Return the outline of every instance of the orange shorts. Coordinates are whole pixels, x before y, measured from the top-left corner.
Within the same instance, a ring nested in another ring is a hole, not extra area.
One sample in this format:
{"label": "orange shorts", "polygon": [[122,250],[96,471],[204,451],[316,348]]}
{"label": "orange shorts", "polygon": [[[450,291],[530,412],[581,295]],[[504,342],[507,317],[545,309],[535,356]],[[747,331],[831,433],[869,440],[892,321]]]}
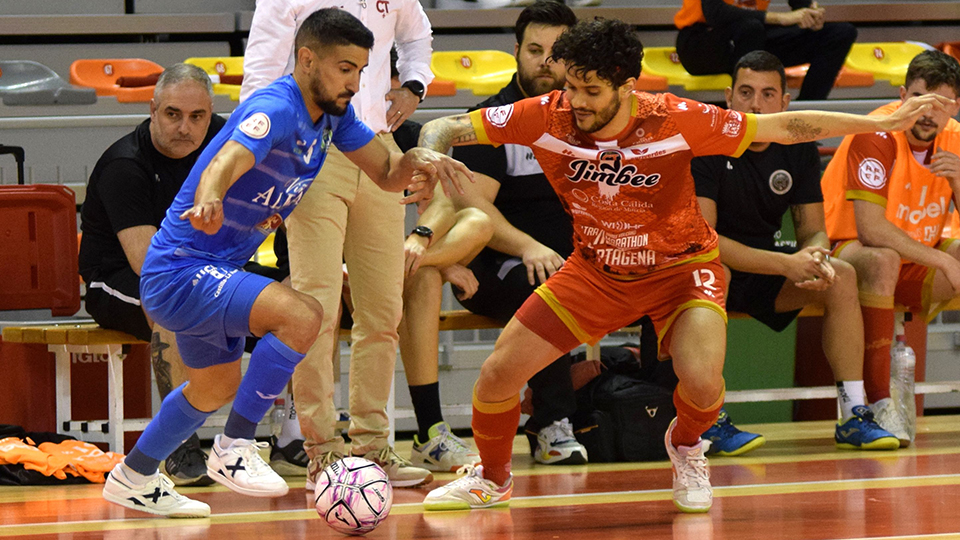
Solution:
{"label": "orange shorts", "polygon": [[716,249],[707,253],[693,257],[675,266],[668,267],[629,281],[615,278],[603,273],[585,261],[576,253],[567,259],[562,268],[537,289],[514,315],[526,327],[559,349],[566,352],[583,343],[595,344],[607,334],[628,326],[645,315],[651,318],[664,354],[669,352],[669,332],[675,319],[685,310],[694,307],[704,307],[717,311],[726,321],[725,304],[726,289],[723,269]]}
{"label": "orange shorts", "polygon": [[[928,267],[915,263],[902,260],[897,284],[895,289],[894,300],[896,304],[906,307],[911,312],[933,315],[929,313],[931,306],[931,295],[936,269]],[[957,239],[951,238],[942,238],[935,247],[939,250],[944,251]],[[837,243],[833,251],[838,257],[842,251],[852,240]]]}

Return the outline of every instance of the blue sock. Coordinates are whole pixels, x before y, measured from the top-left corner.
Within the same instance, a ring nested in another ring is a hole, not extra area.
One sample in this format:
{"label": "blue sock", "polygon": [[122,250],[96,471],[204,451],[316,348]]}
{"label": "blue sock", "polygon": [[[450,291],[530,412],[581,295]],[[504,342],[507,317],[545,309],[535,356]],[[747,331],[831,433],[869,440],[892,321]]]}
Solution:
{"label": "blue sock", "polygon": [[199,411],[190,404],[182,393],[185,383],[169,393],[163,401],[159,412],[146,428],[133,449],[124,461],[128,467],[138,473],[149,476],[158,470],[159,463],[167,457],[199,428],[211,413]]}
{"label": "blue sock", "polygon": [[256,426],[274,403],[275,399],[284,392],[296,366],[306,355],[295,351],[283,343],[271,333],[267,333],[259,341],[252,352],[248,367],[237,392],[230,415],[224,430],[224,435],[231,438],[254,439]]}

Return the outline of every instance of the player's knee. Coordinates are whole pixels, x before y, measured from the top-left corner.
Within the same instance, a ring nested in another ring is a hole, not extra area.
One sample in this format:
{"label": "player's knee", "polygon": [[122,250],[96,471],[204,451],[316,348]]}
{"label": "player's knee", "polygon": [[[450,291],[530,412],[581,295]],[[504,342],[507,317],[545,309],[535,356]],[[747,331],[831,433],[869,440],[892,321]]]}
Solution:
{"label": "player's knee", "polygon": [[494,235],[494,225],[492,220],[486,213],[479,209],[470,207],[462,210],[458,212],[458,222],[462,222],[481,245],[486,245]]}
{"label": "player's knee", "polygon": [[411,276],[407,277],[404,283],[404,306],[406,309],[408,301],[430,293],[434,291],[439,291],[442,287],[443,283],[439,268],[432,266],[422,266]]}
{"label": "player's knee", "polygon": [[901,261],[899,253],[891,249],[883,248],[866,248],[861,255],[861,262],[857,268],[857,274],[861,284],[867,285],[872,289],[882,288],[892,290],[895,286],[899,276]]}
{"label": "player's knee", "polygon": [[324,312],[322,305],[313,297],[304,295],[302,299],[303,305],[303,316],[299,320],[301,327],[301,332],[309,341],[307,348],[311,345],[320,331],[321,325],[323,320]]}
{"label": "player's knee", "polygon": [[852,265],[845,261],[837,259],[831,260],[836,276],[836,280],[834,285],[839,291],[856,297],[857,291],[857,273],[855,269]]}

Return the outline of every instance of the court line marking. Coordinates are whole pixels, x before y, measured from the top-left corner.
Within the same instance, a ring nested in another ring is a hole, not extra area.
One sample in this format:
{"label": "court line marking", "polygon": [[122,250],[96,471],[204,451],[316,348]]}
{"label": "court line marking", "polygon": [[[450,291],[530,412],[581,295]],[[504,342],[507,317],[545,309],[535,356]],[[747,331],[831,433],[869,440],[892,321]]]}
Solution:
{"label": "court line marking", "polygon": [[[165,518],[114,518],[100,520],[11,524],[0,528],[0,537],[9,536],[49,534],[179,527],[185,528],[244,523],[260,523],[312,519],[317,519],[315,509],[296,509],[213,514],[210,518],[186,520]],[[867,489],[906,488],[951,485],[960,485],[960,474],[918,476],[865,479],[846,479],[714,487],[715,497],[724,497],[789,494]],[[570,499],[577,499],[577,505],[586,505],[671,500],[672,489],[605,492],[586,494],[566,494],[519,497],[511,499],[510,508],[531,508],[568,505]],[[394,506],[390,514],[409,515],[424,513],[422,503],[402,503]],[[890,539],[903,538],[938,538],[946,533],[935,533],[928,535],[885,537]],[[457,512],[437,512],[436,516],[445,515],[455,516]]]}

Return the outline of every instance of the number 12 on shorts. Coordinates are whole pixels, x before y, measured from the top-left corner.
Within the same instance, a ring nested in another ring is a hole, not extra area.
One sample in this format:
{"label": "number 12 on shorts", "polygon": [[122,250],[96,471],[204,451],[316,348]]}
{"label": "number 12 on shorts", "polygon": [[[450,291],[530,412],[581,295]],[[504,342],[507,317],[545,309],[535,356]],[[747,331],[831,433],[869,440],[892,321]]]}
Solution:
{"label": "number 12 on shorts", "polygon": [[712,270],[706,269],[697,269],[692,272],[695,283],[697,287],[701,287],[708,290],[713,291],[717,290],[713,285],[716,279],[715,275]]}

